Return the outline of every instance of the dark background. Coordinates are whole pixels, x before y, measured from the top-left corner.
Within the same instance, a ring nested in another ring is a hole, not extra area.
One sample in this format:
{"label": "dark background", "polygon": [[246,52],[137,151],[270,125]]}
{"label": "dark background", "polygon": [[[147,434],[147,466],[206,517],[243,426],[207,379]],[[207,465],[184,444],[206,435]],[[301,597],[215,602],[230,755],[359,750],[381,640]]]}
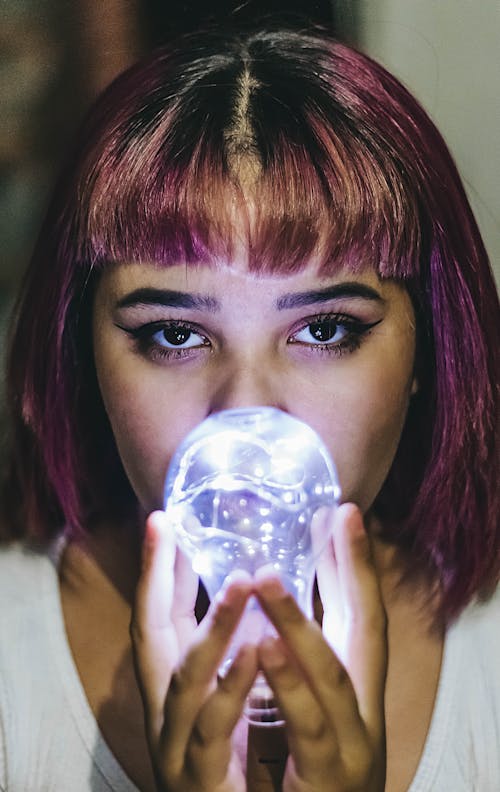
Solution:
{"label": "dark background", "polygon": [[15,291],[27,264],[55,176],[74,131],[92,100],[117,74],[150,49],[176,35],[210,24],[247,28],[262,19],[303,27],[312,24],[322,25],[342,39],[361,47],[391,69],[419,98],[442,130],[458,163],[500,283],[500,221],[498,184],[500,177],[499,93],[498,0],[450,0],[413,2],[409,0],[296,0],[0,0],[0,461],[1,465],[3,369],[5,326]]}
{"label": "dark background", "polygon": [[88,105],[113,77],[148,50],[176,35],[208,24],[231,25],[238,29],[248,28],[261,18],[301,26],[313,23],[341,32],[344,38],[355,39],[355,3],[326,0],[214,0],[72,0],[1,0],[0,15],[0,184],[0,322],[27,262],[56,171],[73,133]]}
{"label": "dark background", "polygon": [[100,91],[121,71],[149,50],[175,36],[208,25],[229,25],[242,31],[263,20],[301,27],[320,25],[348,40],[356,41],[356,0],[165,0],[0,0],[0,368],[0,462],[2,439],[3,370],[6,326],[16,290],[28,261],[57,171],[75,130],[89,105]]}

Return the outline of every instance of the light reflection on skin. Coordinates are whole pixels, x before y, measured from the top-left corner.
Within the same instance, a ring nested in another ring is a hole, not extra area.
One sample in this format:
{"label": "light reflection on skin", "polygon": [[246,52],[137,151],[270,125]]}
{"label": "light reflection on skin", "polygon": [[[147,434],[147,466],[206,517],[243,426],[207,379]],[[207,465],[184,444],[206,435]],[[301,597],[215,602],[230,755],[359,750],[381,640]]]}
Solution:
{"label": "light reflection on skin", "polygon": [[[313,264],[287,277],[259,276],[233,265],[187,267],[181,264],[164,268],[139,263],[110,266],[101,277],[95,296],[93,331],[96,368],[103,399],[125,469],[145,511],[161,506],[164,478],[170,457],[184,436],[210,413],[226,408],[262,405],[276,406],[309,423],[327,443],[338,470],[344,500],[354,500],[366,513],[380,489],[395,455],[411,395],[418,388],[414,375],[415,339],[414,316],[410,298],[402,287],[390,281],[381,281],[371,269],[358,274],[340,270],[328,278],[319,278]],[[165,353],[164,325],[168,325],[167,339],[176,336],[174,351]],[[182,294],[181,298],[165,297],[164,292]],[[327,316],[342,315],[336,324]],[[359,330],[349,333],[349,321]]]}

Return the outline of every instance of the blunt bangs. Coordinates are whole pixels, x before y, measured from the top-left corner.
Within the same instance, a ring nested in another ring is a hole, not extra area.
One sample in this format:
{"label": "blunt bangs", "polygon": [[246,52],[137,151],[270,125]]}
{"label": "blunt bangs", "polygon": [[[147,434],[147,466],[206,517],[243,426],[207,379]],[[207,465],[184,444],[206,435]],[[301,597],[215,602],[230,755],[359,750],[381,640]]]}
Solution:
{"label": "blunt bangs", "polygon": [[314,262],[325,275],[343,266],[354,271],[372,267],[380,276],[404,283],[415,309],[417,336],[415,376],[419,386],[411,401],[394,463],[373,506],[382,523],[385,538],[408,553],[408,567],[439,582],[442,593],[441,614],[450,622],[473,597],[489,595],[500,579],[499,423],[500,334],[498,297],[488,258],[453,160],[438,130],[404,86],[371,59],[328,38],[286,31],[261,32],[243,40],[202,33],[157,51],[118,78],[91,109],[71,159],[56,189],[18,301],[10,343],[7,384],[12,421],[12,450],[3,507],[13,533],[46,539],[64,528],[83,535],[103,519],[130,519],[138,502],[123,469],[97,384],[90,331],[93,291],[101,269],[111,262],[141,262],[161,265],[229,262],[243,251],[250,271],[283,275]]}
{"label": "blunt bangs", "polygon": [[[251,271],[285,273],[297,270],[313,259],[326,271],[341,265],[356,270],[370,265],[384,277],[407,278],[419,269],[421,242],[419,199],[407,160],[407,141],[395,120],[386,130],[387,111],[377,106],[377,93],[372,96],[374,106],[367,121],[365,111],[355,114],[361,99],[354,96],[361,80],[360,64],[345,47],[291,34],[286,41],[270,33],[228,50],[228,55],[207,54],[202,47],[193,64],[189,43],[173,57],[166,51],[155,56],[149,69],[132,70],[102,97],[99,138],[86,130],[87,139],[95,138],[78,180],[77,259],[85,266],[100,267],[110,261],[140,261],[159,264],[229,261],[243,245]],[[320,61],[324,77],[311,76],[310,63],[312,57]]]}

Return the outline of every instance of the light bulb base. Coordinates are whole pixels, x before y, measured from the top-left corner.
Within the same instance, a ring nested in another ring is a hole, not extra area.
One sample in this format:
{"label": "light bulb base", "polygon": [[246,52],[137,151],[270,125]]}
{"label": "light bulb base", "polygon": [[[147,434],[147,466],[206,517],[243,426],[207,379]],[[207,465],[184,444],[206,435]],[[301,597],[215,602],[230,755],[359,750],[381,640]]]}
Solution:
{"label": "light bulb base", "polygon": [[244,713],[249,724],[256,725],[263,727],[283,726],[285,722],[279,709],[273,692],[263,674],[259,673],[256,678],[251,690],[247,697]]}

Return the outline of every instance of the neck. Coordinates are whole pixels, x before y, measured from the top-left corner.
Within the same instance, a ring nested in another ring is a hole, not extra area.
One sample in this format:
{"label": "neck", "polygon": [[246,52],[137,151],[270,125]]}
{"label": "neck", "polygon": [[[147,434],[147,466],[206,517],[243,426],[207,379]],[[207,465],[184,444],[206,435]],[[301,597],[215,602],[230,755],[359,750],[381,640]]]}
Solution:
{"label": "neck", "polygon": [[[69,544],[63,556],[60,573],[62,586],[79,597],[90,596],[94,599],[105,597],[108,602],[114,601],[130,610],[134,600],[136,587],[140,572],[142,534],[142,524],[139,520],[118,525],[104,522],[96,526],[84,541],[74,541]],[[374,516],[367,516],[366,521],[372,540],[374,560],[378,572],[384,604],[389,615],[398,610],[406,603],[422,611],[422,618],[426,618],[431,629],[437,596],[436,587],[423,575],[407,575],[411,561],[399,548],[381,540],[381,525]]]}
{"label": "neck", "polygon": [[115,525],[108,522],[103,522],[98,525],[82,540],[74,540],[70,541],[62,557],[60,570],[61,584],[78,596],[89,593],[96,597],[103,595],[131,607],[140,571],[142,532],[137,523],[132,522]]}
{"label": "neck", "polygon": [[380,582],[382,597],[387,614],[392,618],[404,614],[411,610],[412,614],[430,633],[437,631],[438,635],[442,634],[443,626],[439,617],[440,588],[438,583],[429,572],[416,567],[414,560],[409,553],[381,538],[382,528],[380,521],[370,514],[365,520],[371,537],[374,561]]}

